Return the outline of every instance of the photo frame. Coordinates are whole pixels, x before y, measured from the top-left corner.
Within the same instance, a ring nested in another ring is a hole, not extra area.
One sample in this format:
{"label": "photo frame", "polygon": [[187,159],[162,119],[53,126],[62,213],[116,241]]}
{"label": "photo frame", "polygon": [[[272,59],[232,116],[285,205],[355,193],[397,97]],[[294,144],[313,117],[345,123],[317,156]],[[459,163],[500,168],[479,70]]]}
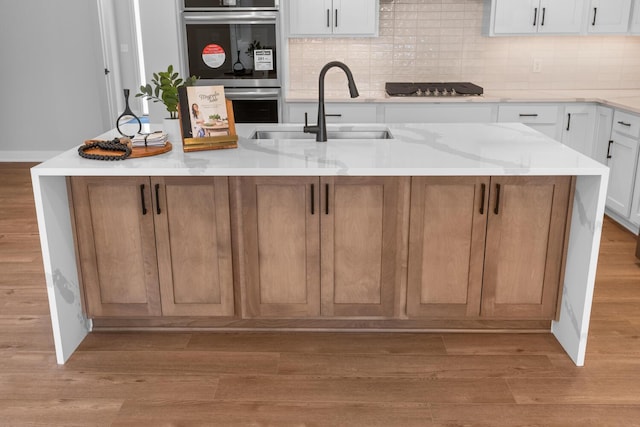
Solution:
{"label": "photo frame", "polygon": [[179,119],[184,152],[232,148],[237,148],[238,137],[236,133],[232,101],[225,98],[224,93],[224,86],[190,86],[179,88]]}

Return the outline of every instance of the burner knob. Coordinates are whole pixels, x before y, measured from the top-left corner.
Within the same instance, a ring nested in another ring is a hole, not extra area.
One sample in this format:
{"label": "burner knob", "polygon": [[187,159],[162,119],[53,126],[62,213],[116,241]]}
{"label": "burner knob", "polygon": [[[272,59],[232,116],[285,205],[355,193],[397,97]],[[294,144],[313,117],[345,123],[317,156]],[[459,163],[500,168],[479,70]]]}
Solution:
{"label": "burner knob", "polygon": [[422,90],[419,87],[416,92],[415,91],[416,96],[422,96],[423,94]]}

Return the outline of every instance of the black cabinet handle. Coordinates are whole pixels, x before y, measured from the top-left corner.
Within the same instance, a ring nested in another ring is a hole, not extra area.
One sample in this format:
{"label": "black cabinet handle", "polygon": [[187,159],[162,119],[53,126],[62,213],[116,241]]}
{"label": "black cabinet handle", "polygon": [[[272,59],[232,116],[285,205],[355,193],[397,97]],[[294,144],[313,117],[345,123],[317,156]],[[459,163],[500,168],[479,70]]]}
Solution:
{"label": "black cabinet handle", "polygon": [[627,123],[623,121],[618,121],[617,123],[624,126],[629,127],[632,125],[629,123]]}
{"label": "black cabinet handle", "polygon": [[606,158],[608,159],[612,158],[611,154],[610,153],[611,147],[614,141],[613,140],[609,140],[608,145],[607,155]]}
{"label": "black cabinet handle", "polygon": [[325,117],[342,117],[342,114],[338,113],[334,114],[325,114]]}
{"label": "black cabinet handle", "polygon": [[326,17],[327,17],[326,23],[327,22],[326,26],[329,28],[330,26],[330,9],[325,10],[327,11]]}
{"label": "black cabinet handle", "polygon": [[520,117],[538,117],[538,114],[519,114]]}
{"label": "black cabinet handle", "polygon": [[156,207],[156,212],[159,216],[161,214],[161,210],[159,200],[159,192],[160,184],[155,184],[155,189]]}
{"label": "black cabinet handle", "polygon": [[311,184],[311,190],[310,188],[311,198],[311,215],[315,215],[315,185],[313,184]]}
{"label": "black cabinet handle", "polygon": [[596,24],[597,8],[598,7],[594,7],[594,13],[593,17],[592,26],[595,26]]}
{"label": "black cabinet handle", "polygon": [[544,26],[546,12],[546,8],[542,8],[542,15],[541,26]]}
{"label": "black cabinet handle", "polygon": [[145,193],[144,195],[145,189],[145,185],[141,183],[140,188],[141,201],[142,213],[144,215],[148,214],[147,213],[146,205],[145,200]]}
{"label": "black cabinet handle", "polygon": [[338,26],[338,9],[335,9],[335,13],[334,28],[337,28]]}
{"label": "black cabinet handle", "polygon": [[498,215],[499,213],[500,194],[501,186],[500,184],[496,184],[496,200],[494,210],[494,214]]}
{"label": "black cabinet handle", "polygon": [[482,215],[484,215],[484,210],[486,191],[486,184],[482,183],[481,186],[481,203],[479,213]]}
{"label": "black cabinet handle", "polygon": [[535,27],[537,23],[537,20],[538,8],[534,8],[534,15],[533,26]]}
{"label": "black cabinet handle", "polygon": [[325,184],[325,214],[328,215],[329,215],[329,184]]}
{"label": "black cabinet handle", "polygon": [[571,115],[571,113],[566,114],[568,115],[567,127],[566,130],[569,131],[570,131]]}

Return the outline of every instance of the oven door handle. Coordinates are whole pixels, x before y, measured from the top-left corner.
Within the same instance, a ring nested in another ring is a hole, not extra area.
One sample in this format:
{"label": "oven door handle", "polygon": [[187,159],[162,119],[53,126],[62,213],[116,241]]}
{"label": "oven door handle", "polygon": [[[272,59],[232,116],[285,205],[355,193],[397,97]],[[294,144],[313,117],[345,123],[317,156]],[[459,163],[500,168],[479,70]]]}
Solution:
{"label": "oven door handle", "polygon": [[260,90],[252,89],[241,89],[239,90],[235,89],[225,88],[225,95],[228,99],[233,100],[275,100],[279,99],[280,95],[280,90],[275,88],[273,89],[258,89]]}
{"label": "oven door handle", "polygon": [[201,12],[197,13],[193,12],[183,12],[183,18],[185,23],[197,23],[202,24],[211,23],[244,24],[277,23],[277,12],[268,12],[262,11],[260,12],[225,12],[205,13]]}

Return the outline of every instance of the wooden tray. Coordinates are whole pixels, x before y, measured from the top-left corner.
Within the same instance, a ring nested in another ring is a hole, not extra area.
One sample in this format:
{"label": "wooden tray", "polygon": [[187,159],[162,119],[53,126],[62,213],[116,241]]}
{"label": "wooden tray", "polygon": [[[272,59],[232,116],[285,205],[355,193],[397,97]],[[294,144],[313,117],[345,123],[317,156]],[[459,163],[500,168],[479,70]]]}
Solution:
{"label": "wooden tray", "polygon": [[[132,148],[132,154],[127,158],[137,158],[153,156],[161,154],[168,152],[172,150],[172,144],[168,140],[165,146],[137,147]],[[115,152],[104,150],[97,147],[84,151],[89,154],[108,155],[112,156],[118,153]],[[87,140],[84,144],[88,144],[98,141],[96,140]]]}

